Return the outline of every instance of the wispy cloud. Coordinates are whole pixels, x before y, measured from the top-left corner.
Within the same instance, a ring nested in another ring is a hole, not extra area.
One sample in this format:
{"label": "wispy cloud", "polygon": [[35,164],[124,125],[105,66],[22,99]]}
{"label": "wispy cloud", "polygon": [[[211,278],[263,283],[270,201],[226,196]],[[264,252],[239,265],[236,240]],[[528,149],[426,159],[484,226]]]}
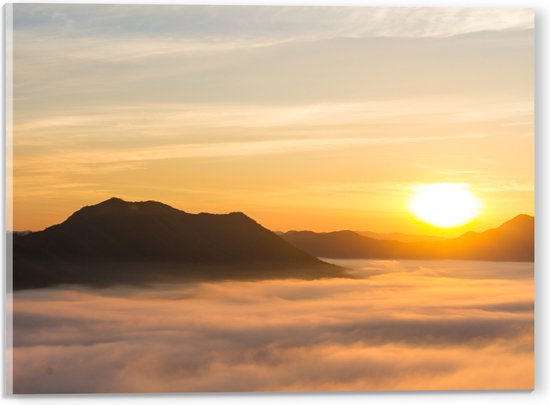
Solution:
{"label": "wispy cloud", "polygon": [[[153,198],[199,209],[221,210],[229,205],[240,210],[267,194],[266,189],[283,195],[282,186],[311,193],[328,193],[307,188],[307,184],[370,182],[375,174],[384,184],[409,183],[415,179],[433,178],[441,167],[461,168],[467,162],[502,174],[512,166],[489,168],[489,160],[511,159],[492,145],[507,145],[508,150],[522,151],[527,148],[533,119],[533,11],[526,9],[476,9],[333,7],[239,7],[195,6],[16,4],[15,9],[14,54],[14,185],[20,208],[15,215],[24,221],[23,229],[52,224],[65,216],[69,209],[62,201],[71,199],[71,210],[108,193],[135,198]],[[341,213],[351,204],[365,207],[367,201],[338,198],[345,190],[336,190],[329,205]],[[265,207],[292,203],[275,198],[261,202]],[[146,185],[153,183],[165,193],[156,193]],[[291,202],[304,205],[314,203],[296,198]],[[390,195],[377,205],[389,207]],[[518,187],[530,179],[517,177]],[[236,186],[251,192],[234,193]],[[57,210],[55,218],[42,214]],[[40,200],[39,206],[25,203]]]}
{"label": "wispy cloud", "polygon": [[228,42],[245,39],[253,42],[324,39],[343,37],[400,37],[404,38],[431,37],[445,37],[483,31],[523,30],[533,28],[534,18],[532,9],[437,8],[310,7],[258,6],[190,6],[126,5],[20,5],[15,8],[15,29],[33,32],[40,32],[52,36],[82,36],[121,37],[136,36],[161,38],[167,35],[178,38],[189,38],[214,41],[222,39]]}
{"label": "wispy cloud", "polygon": [[[246,7],[71,5],[35,5],[21,4],[16,6],[14,43],[15,47],[16,99],[30,108],[50,111],[57,105],[96,107],[100,105],[165,100],[194,102],[201,101],[235,101],[344,100],[395,96],[399,93],[434,94],[468,91],[483,93],[486,89],[502,93],[503,86],[519,87],[521,81],[529,79],[525,74],[516,75],[516,69],[532,69],[527,64],[533,16],[530,9],[513,9],[369,8],[365,7]],[[500,75],[493,74],[497,63]]]}
{"label": "wispy cloud", "polygon": [[[57,153],[53,152],[46,156],[33,157],[17,160],[14,166],[15,170],[35,170],[39,173],[48,173],[51,169],[55,172],[63,172],[69,170],[73,172],[89,165],[114,164],[113,169],[118,171],[120,162],[134,162],[139,163],[144,161],[155,160],[194,158],[240,157],[251,156],[291,154],[327,150],[332,151],[342,149],[382,145],[402,145],[411,143],[444,141],[450,138],[445,136],[425,136],[421,137],[373,137],[351,138],[322,138],[271,140],[262,140],[242,142],[225,142],[172,144],[160,146],[140,148],[127,148],[118,151],[114,150],[98,153],[94,151],[87,152],[79,151],[73,151]],[[485,136],[482,134],[467,134],[460,136],[453,136],[452,139],[477,139]]]}
{"label": "wispy cloud", "polygon": [[534,184],[529,181],[521,181],[521,176],[503,175],[504,174],[498,175],[481,170],[452,170],[444,169],[439,171],[444,177],[450,180],[457,179],[475,184],[475,189],[479,191],[487,193],[502,192],[525,192],[530,193],[534,192]]}
{"label": "wispy cloud", "polygon": [[[255,137],[272,136],[274,130],[284,131],[294,137],[306,128],[313,133],[330,133],[364,135],[366,125],[385,124],[389,125],[428,124],[458,124],[500,122],[511,119],[533,118],[533,103],[507,99],[497,101],[487,96],[474,101],[461,97],[416,97],[385,100],[369,100],[353,102],[272,104],[260,105],[245,103],[147,103],[109,108],[98,106],[90,110],[85,108],[58,109],[47,116],[21,113],[15,120],[14,129],[20,143],[36,142],[50,133],[55,134],[58,140],[60,132],[66,135],[61,142],[77,137],[83,132],[100,136],[121,136],[121,132],[128,131],[132,136],[148,134],[156,139],[176,134],[180,137],[191,131],[214,129],[218,131],[218,137],[224,137],[224,131],[234,138],[235,134],[231,130],[255,129]],[[391,131],[384,135],[390,139],[393,135]]]}

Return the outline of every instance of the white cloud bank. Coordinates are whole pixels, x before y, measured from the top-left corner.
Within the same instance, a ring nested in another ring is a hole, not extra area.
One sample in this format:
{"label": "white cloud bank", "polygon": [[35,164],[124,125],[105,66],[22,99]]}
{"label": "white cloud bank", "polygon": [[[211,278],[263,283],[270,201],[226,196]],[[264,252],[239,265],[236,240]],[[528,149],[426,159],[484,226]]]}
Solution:
{"label": "white cloud bank", "polygon": [[532,263],[432,262],[370,261],[352,263],[365,278],[360,280],[332,279],[315,281],[277,280],[258,282],[229,282],[159,287],[152,289],[51,289],[16,292],[14,310],[14,390],[18,393],[230,391],[416,390],[437,389],[530,389],[533,385],[533,292]]}

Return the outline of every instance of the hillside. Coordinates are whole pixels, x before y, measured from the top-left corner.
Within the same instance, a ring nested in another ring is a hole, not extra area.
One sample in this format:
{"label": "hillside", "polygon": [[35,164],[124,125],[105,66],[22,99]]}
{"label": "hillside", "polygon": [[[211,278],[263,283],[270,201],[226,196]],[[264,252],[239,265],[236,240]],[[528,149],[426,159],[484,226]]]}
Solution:
{"label": "hillside", "polygon": [[428,235],[416,235],[406,234],[398,232],[385,233],[381,233],[366,231],[355,231],[356,233],[369,238],[381,240],[389,240],[403,242],[427,242],[438,241],[448,239],[443,237]]}
{"label": "hillside", "polygon": [[242,213],[237,212],[219,215],[206,213],[190,214],[155,201],[137,202],[127,202],[117,198],[113,198],[99,204],[85,207],[74,213],[64,222],[41,231],[23,235],[13,234],[14,288],[38,287],[66,283],[80,283],[98,285],[118,283],[140,283],[178,279],[200,280],[204,279],[263,278],[317,278],[327,276],[340,276],[344,274],[342,269],[325,263],[295,247]]}
{"label": "hillside", "polygon": [[534,261],[534,217],[526,215],[520,215],[496,228],[481,232],[469,232],[457,238],[444,240],[425,242],[404,242],[369,238],[351,231],[341,231],[325,233],[316,233],[308,231],[293,231],[282,234],[283,238],[303,250],[317,257],[336,258],[410,259],[457,259],[480,260],[509,261]]}

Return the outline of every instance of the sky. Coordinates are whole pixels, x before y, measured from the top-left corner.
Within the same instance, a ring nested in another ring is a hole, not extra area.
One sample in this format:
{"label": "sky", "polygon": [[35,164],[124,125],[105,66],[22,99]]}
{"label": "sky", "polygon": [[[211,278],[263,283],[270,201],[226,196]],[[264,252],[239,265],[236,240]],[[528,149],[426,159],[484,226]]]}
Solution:
{"label": "sky", "polygon": [[473,222],[448,234],[494,227],[520,213],[534,214],[534,16],[530,9],[485,9],[326,7],[88,5],[14,5],[13,60],[13,230],[38,230],[62,221],[77,209],[116,196],[130,201],[158,200],[188,212],[243,212],[271,230],[307,229],[317,231],[348,229],[382,232],[443,233],[416,221],[405,208],[412,190],[419,184],[438,182],[468,183],[483,203],[483,213]]}

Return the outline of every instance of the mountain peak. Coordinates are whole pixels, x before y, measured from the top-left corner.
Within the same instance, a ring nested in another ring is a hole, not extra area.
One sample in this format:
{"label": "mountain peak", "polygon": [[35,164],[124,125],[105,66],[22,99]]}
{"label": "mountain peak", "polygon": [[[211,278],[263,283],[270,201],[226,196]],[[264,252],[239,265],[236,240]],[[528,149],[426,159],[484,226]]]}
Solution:
{"label": "mountain peak", "polygon": [[127,202],[119,198],[111,198],[98,204],[84,207],[71,215],[66,221],[14,241],[15,284],[20,288],[24,286],[41,286],[59,283],[91,283],[134,282],[140,280],[162,280],[165,276],[186,279],[283,278],[318,278],[324,276],[342,276],[342,270],[323,262],[288,243],[241,212],[233,212],[229,214],[187,213],[156,201]]}
{"label": "mountain peak", "polygon": [[524,214],[519,214],[507,222],[507,223],[511,222],[515,222],[520,221],[530,222],[534,221],[534,217],[530,215]]}
{"label": "mountain peak", "polygon": [[98,204],[104,204],[121,203],[126,203],[128,202],[120,198],[116,197],[112,197]]}
{"label": "mountain peak", "polygon": [[97,204],[85,206],[72,214],[65,222],[71,222],[77,220],[91,220],[100,217],[116,217],[121,218],[129,215],[134,216],[142,214],[145,215],[169,215],[177,212],[181,214],[188,215],[188,214],[163,203],[151,200],[145,201],[127,201],[117,197],[113,197]]}
{"label": "mountain peak", "polygon": [[97,206],[119,206],[142,205],[154,205],[168,207],[174,209],[168,205],[155,200],[137,201],[127,201],[121,198],[117,197],[112,197],[97,204],[93,205],[90,207]]}
{"label": "mountain peak", "polygon": [[519,214],[513,218],[503,223],[499,228],[504,229],[531,229],[534,224],[534,217],[529,215],[523,214]]}

